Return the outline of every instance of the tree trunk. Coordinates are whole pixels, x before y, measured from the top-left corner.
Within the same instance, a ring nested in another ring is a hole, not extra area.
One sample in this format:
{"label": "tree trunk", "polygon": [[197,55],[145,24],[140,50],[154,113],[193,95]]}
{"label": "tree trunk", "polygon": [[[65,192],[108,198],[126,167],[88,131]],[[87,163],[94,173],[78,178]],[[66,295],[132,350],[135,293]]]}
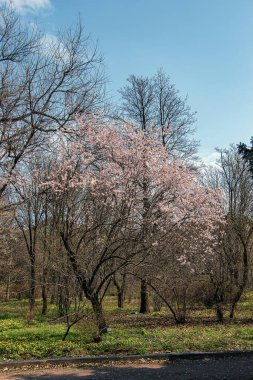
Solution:
{"label": "tree trunk", "polygon": [[44,315],[47,313],[48,303],[47,291],[47,287],[45,283],[42,286],[42,309],[41,314]]}
{"label": "tree trunk", "polygon": [[79,292],[78,293],[79,302],[82,302],[84,297],[84,294],[82,289],[80,288]]}
{"label": "tree trunk", "polygon": [[117,290],[117,303],[119,308],[123,308],[124,304],[125,294],[125,276],[123,276],[123,280],[121,285],[117,282],[115,278],[114,279],[113,281],[115,286]]}
{"label": "tree trunk", "polygon": [[180,316],[178,317],[177,317],[176,321],[175,321],[177,325],[184,324],[186,323],[186,317],[184,316]]}
{"label": "tree trunk", "polygon": [[153,310],[154,312],[158,312],[161,311],[162,303],[163,303],[160,297],[154,292],[153,295]]}
{"label": "tree trunk", "polygon": [[246,247],[244,247],[243,258],[243,277],[240,285],[239,286],[238,290],[236,293],[231,305],[229,318],[232,319],[234,318],[234,314],[236,306],[242,295],[246,286],[248,278],[248,256]]}
{"label": "tree trunk", "polygon": [[30,279],[29,299],[29,310],[30,318],[32,318],[34,313],[35,305],[35,300],[36,282],[36,272],[35,253],[31,251],[30,256],[31,263],[30,274],[31,278]]}
{"label": "tree trunk", "polygon": [[103,312],[102,307],[102,305],[97,294],[91,296],[90,299],[95,316],[96,317],[99,334],[99,336],[105,334],[107,331],[107,327]]}
{"label": "tree trunk", "polygon": [[118,293],[117,297],[118,295],[118,306],[119,308],[123,308],[124,304],[124,294],[122,290],[123,289],[119,289]]}
{"label": "tree trunk", "polygon": [[215,299],[216,311],[217,322],[223,323],[224,321],[223,306],[222,306],[224,299],[223,288],[220,284],[219,286],[217,286],[214,298]]}
{"label": "tree trunk", "polygon": [[9,301],[10,297],[10,290],[11,280],[11,276],[9,273],[7,282],[6,286],[5,297],[5,301]]}
{"label": "tree trunk", "polygon": [[149,312],[148,295],[148,290],[147,283],[146,279],[142,279],[141,282],[140,300],[140,313],[144,314]]}
{"label": "tree trunk", "polygon": [[44,315],[47,313],[48,303],[47,285],[47,270],[48,269],[44,268],[42,278],[42,309],[41,314]]}
{"label": "tree trunk", "polygon": [[217,322],[223,323],[224,322],[224,318],[222,306],[218,303],[216,305],[216,312]]}
{"label": "tree trunk", "polygon": [[63,337],[62,340],[63,341],[65,341],[67,336],[68,335],[70,330],[72,326],[73,325],[69,325],[66,330],[66,332],[65,332]]}
{"label": "tree trunk", "polygon": [[64,303],[63,290],[60,282],[58,285],[57,303],[58,313],[59,317],[60,317],[64,316],[65,312],[64,314]]}
{"label": "tree trunk", "polygon": [[[57,305],[58,292],[58,288],[59,278],[58,274],[54,271],[52,274],[52,277],[54,281],[53,286],[52,285],[51,289],[50,304],[54,304]],[[52,281],[53,280],[49,281],[52,282]]]}

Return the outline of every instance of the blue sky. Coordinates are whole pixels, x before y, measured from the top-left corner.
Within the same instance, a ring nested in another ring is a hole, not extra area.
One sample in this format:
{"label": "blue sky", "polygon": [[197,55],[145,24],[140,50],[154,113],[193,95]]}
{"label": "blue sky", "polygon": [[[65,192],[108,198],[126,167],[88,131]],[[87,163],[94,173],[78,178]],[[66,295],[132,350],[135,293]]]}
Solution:
{"label": "blue sky", "polygon": [[55,30],[74,23],[79,14],[87,32],[91,34],[94,41],[98,41],[100,50],[104,53],[106,69],[109,79],[108,89],[111,97],[116,100],[118,96],[117,90],[124,85],[127,77],[131,74],[144,75],[152,75],[162,66],[182,95],[189,94],[189,103],[193,110],[197,111],[197,130],[196,137],[201,141],[200,154],[207,161],[212,158],[215,146],[225,148],[231,143],[248,142],[253,134],[253,0],[71,0],[12,0],[25,17],[34,18],[46,32],[54,34]]}

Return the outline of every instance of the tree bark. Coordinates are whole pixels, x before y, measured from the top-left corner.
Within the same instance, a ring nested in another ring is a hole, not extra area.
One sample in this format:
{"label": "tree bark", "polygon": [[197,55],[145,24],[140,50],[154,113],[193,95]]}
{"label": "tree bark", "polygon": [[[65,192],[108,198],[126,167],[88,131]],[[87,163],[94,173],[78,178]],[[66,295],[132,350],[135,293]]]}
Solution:
{"label": "tree bark", "polygon": [[123,308],[124,306],[124,294],[122,289],[120,287],[117,295],[118,301],[118,306],[119,308]]}
{"label": "tree bark", "polygon": [[83,291],[80,287],[80,289],[78,293],[78,297],[80,302],[82,302],[84,297]]}
{"label": "tree bark", "polygon": [[9,301],[10,297],[10,290],[11,280],[11,276],[9,273],[6,286],[5,297],[5,301]]}
{"label": "tree bark", "polygon": [[234,318],[234,314],[236,306],[242,295],[246,286],[248,278],[248,258],[247,249],[248,248],[244,247],[243,256],[243,275],[242,280],[236,293],[231,305],[229,318],[232,319]]}
{"label": "tree bark", "polygon": [[36,271],[35,254],[34,252],[30,252],[30,259],[31,263],[30,272],[30,280],[29,299],[29,306],[30,318],[32,318],[34,312],[35,306],[35,300],[36,282]]}
{"label": "tree bark", "polygon": [[106,333],[107,331],[107,327],[103,312],[102,305],[97,294],[90,296],[90,299],[95,316],[96,317],[99,334],[100,336]]}
{"label": "tree bark", "polygon": [[224,316],[222,307],[218,302],[216,305],[216,312],[217,322],[223,323],[224,321]]}
{"label": "tree bark", "polygon": [[48,302],[47,285],[47,269],[45,268],[43,269],[42,282],[42,307],[41,314],[44,315],[47,313],[48,306]]}
{"label": "tree bark", "polygon": [[47,288],[46,284],[43,284],[42,287],[42,309],[41,314],[44,315],[47,313],[48,305],[48,303]]}
{"label": "tree bark", "polygon": [[117,290],[117,303],[119,308],[123,308],[124,307],[125,291],[125,274],[123,277],[122,283],[121,285],[117,282],[115,278],[114,279],[113,281],[115,286]]}
{"label": "tree bark", "polygon": [[148,288],[146,279],[142,279],[141,282],[140,300],[140,313],[144,314],[149,312],[148,294]]}
{"label": "tree bark", "polygon": [[58,281],[57,298],[57,303],[58,313],[59,317],[65,316],[63,315],[65,314],[64,307],[64,298],[63,294],[62,279],[60,278],[59,277]]}
{"label": "tree bark", "polygon": [[158,312],[161,311],[162,303],[163,303],[160,297],[154,292],[153,295],[153,310],[154,312]]}
{"label": "tree bark", "polygon": [[224,321],[223,306],[224,296],[222,283],[216,285],[216,288],[214,296],[216,311],[217,322],[223,323]]}

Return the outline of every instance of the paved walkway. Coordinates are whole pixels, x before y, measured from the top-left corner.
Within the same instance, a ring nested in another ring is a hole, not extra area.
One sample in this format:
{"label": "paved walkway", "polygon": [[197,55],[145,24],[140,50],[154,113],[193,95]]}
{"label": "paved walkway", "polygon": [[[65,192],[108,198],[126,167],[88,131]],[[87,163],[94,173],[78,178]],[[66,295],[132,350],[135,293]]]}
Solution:
{"label": "paved walkway", "polygon": [[204,380],[208,379],[213,380],[253,380],[253,359],[243,358],[224,358],[226,359],[206,360],[182,360],[174,362],[140,363],[115,364],[114,366],[100,366],[94,367],[72,368],[42,369],[27,371],[22,370],[14,372],[10,371],[0,373],[0,380],[76,380],[80,379],[91,380],[147,380],[155,379],[170,380]]}

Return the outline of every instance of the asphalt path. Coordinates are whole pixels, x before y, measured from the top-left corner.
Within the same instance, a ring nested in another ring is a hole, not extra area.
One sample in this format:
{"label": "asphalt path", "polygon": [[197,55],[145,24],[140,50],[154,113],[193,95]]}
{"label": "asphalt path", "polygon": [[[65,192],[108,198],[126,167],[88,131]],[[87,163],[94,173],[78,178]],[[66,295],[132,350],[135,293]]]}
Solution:
{"label": "asphalt path", "polygon": [[208,379],[217,380],[253,380],[253,358],[239,358],[231,357],[233,358],[194,360],[181,360],[170,362],[166,361],[158,362],[129,363],[99,366],[87,367],[59,368],[11,371],[11,370],[1,372],[0,377],[1,380],[73,380],[81,379],[90,380],[146,380],[156,379],[173,380],[204,380]]}

